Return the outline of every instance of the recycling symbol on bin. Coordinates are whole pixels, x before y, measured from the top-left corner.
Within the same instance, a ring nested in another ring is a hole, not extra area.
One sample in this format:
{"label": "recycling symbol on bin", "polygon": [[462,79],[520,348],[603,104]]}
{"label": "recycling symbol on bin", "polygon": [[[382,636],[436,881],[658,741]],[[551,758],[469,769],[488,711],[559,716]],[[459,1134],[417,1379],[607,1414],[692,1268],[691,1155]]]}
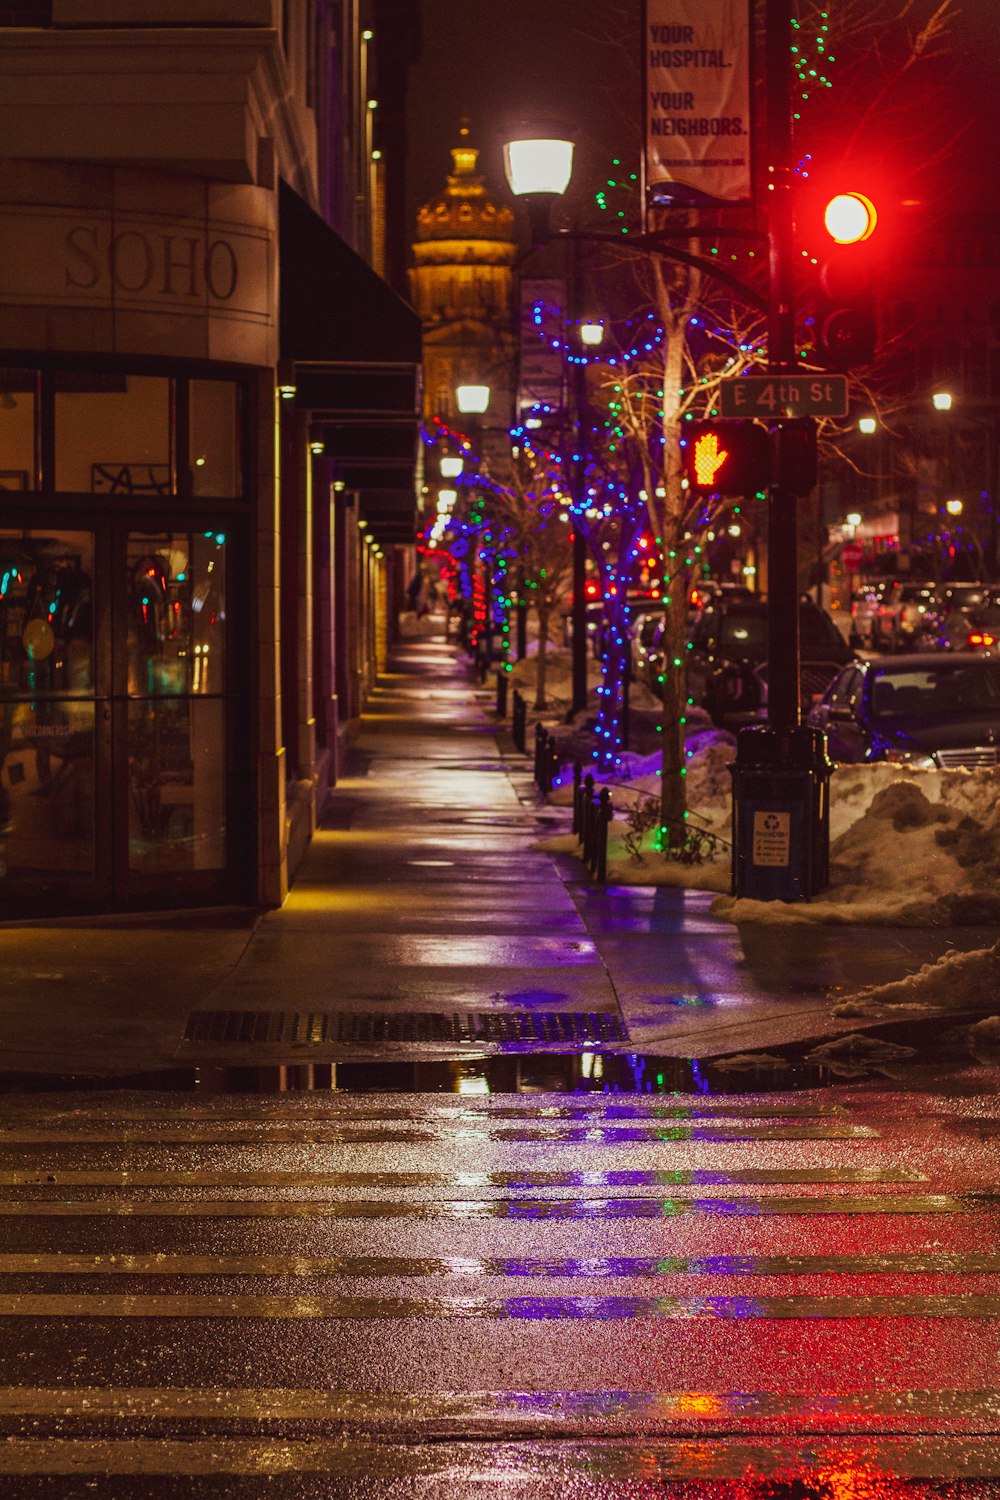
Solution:
{"label": "recycling symbol on bin", "polygon": [[768,832],[776,832],[781,826],[779,816],[773,812],[765,815],[763,822],[764,829]]}

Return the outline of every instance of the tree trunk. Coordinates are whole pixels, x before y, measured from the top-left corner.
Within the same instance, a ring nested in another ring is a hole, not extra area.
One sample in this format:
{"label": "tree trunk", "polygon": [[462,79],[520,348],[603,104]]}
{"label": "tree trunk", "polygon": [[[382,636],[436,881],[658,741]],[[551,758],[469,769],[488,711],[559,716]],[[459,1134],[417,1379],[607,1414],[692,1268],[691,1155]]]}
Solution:
{"label": "tree trunk", "polygon": [[546,692],[548,632],[550,609],[536,606],[539,631],[538,650],[536,664],[536,693],[534,705],[535,710],[543,710],[547,708]]}
{"label": "tree trunk", "polygon": [[687,585],[685,575],[676,578],[670,590],[664,613],[662,684],[663,706],[660,724],[661,742],[661,823],[657,844],[664,851],[681,846],[685,835],[687,812],[685,776],[685,726],[688,702],[686,661],[687,617]]}

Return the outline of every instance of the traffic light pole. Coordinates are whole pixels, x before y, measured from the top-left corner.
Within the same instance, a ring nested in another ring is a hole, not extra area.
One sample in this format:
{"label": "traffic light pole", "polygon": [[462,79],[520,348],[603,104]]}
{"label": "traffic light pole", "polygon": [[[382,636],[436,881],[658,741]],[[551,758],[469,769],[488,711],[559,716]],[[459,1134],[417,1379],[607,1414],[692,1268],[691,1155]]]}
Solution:
{"label": "traffic light pole", "polygon": [[[791,30],[791,0],[766,0],[766,66],[768,152],[767,215],[769,250],[768,344],[769,374],[789,374],[795,369],[790,70],[788,47]],[[782,481],[781,464],[772,462],[772,480],[769,490],[768,568],[768,723],[779,735],[797,727],[800,721],[799,686],[798,533],[797,497]],[[771,435],[776,450],[780,429]]]}
{"label": "traffic light pole", "polygon": [[[770,428],[771,459],[768,510],[768,723],[740,730],[733,767],[733,894],[757,899],[808,900],[827,884],[829,865],[829,763],[823,733],[801,725],[798,575],[798,500],[804,489],[796,470],[793,428],[779,421]],[[796,369],[794,292],[790,74],[791,0],[766,0],[766,42],[765,73],[768,163],[766,188],[769,276],[767,315],[769,375],[790,376]]]}

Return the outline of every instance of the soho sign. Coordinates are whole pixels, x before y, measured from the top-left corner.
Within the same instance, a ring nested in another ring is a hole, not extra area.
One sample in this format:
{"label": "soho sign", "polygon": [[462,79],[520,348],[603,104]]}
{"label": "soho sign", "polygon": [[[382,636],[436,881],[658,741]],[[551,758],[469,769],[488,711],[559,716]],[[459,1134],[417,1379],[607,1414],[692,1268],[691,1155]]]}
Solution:
{"label": "soho sign", "polygon": [[95,225],[75,224],[65,234],[65,289],[94,292],[106,280],[114,291],[127,294],[200,299],[207,293],[213,301],[226,302],[232,298],[239,283],[239,266],[235,250],[230,240],[210,235],[122,228],[108,236]]}
{"label": "soho sign", "polygon": [[[13,306],[21,310],[14,320],[0,318],[24,347],[74,347],[160,354],[175,353],[265,365],[272,362],[275,327],[274,287],[275,245],[266,202],[251,200],[257,222],[241,223],[237,219],[103,211],[82,212],[76,207],[0,204],[0,310]],[[53,313],[72,309],[75,318],[60,321]]]}

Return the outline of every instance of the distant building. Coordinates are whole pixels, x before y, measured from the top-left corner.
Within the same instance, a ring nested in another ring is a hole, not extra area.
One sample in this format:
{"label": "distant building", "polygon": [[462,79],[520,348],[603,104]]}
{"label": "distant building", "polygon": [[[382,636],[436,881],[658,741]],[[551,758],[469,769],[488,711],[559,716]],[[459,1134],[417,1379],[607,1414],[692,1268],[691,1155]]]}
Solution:
{"label": "distant building", "polygon": [[464,420],[457,412],[455,388],[464,383],[490,385],[490,407],[480,426],[506,431],[512,421],[516,349],[515,328],[515,266],[517,250],[513,210],[495,202],[477,169],[479,152],[471,143],[468,122],[462,122],[459,133],[460,144],[451,151],[453,166],[443,190],[419,209],[410,278],[410,299],[423,325],[424,373],[423,411],[426,422],[437,418],[462,430]]}

